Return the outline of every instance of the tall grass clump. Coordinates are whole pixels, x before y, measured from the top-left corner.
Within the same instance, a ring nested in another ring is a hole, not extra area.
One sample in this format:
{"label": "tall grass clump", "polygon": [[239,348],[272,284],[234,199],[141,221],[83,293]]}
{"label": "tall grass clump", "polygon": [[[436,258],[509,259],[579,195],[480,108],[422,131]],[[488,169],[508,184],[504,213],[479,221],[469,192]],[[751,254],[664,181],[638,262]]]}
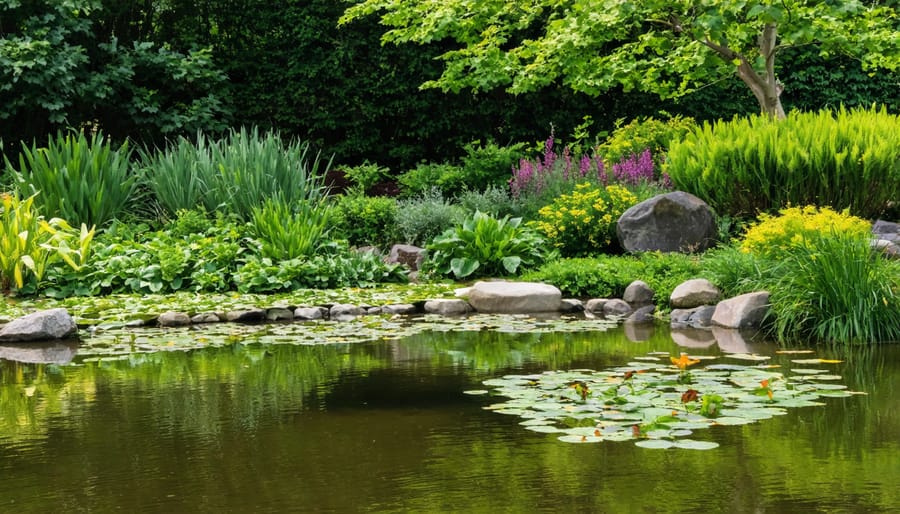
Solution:
{"label": "tall grass clump", "polygon": [[273,260],[285,260],[312,256],[325,241],[329,226],[329,207],[323,203],[314,203],[308,200],[301,200],[291,204],[281,199],[267,199],[261,206],[253,207],[251,215],[251,230],[262,243],[262,255]]}
{"label": "tall grass clump", "polygon": [[63,218],[72,223],[101,226],[112,220],[123,211],[137,189],[138,176],[132,172],[130,160],[132,152],[127,143],[115,147],[99,132],[87,137],[82,133],[69,133],[49,137],[46,146],[41,147],[34,143],[30,147],[23,144],[18,159],[18,168],[4,157],[7,172],[14,174],[18,189],[24,197],[40,193],[35,199],[35,204],[46,216]]}
{"label": "tall grass clump", "polygon": [[754,116],[707,124],[672,144],[668,154],[667,170],[675,187],[694,194],[703,199],[722,215],[751,216],[787,205],[815,204],[841,210],[846,209],[863,218],[875,218],[888,210],[900,190],[900,162],[897,151],[900,146],[900,117],[875,108],[847,110],[842,108],[837,111],[824,110],[817,113],[791,113],[785,120],[773,120],[766,116]]}
{"label": "tall grass clump", "polygon": [[810,338],[818,342],[853,344],[861,343],[900,342],[900,263],[890,260],[881,252],[873,251],[868,237],[857,234],[836,232],[828,235],[818,234],[807,239],[805,243],[794,247],[774,268],[773,279],[769,287],[774,318],[772,330],[779,340],[794,341]]}
{"label": "tall grass clump", "polygon": [[143,166],[147,169],[148,186],[162,207],[171,214],[183,209],[193,209],[201,205],[209,211],[224,210],[246,220],[250,219],[254,209],[267,200],[277,197],[290,204],[302,201],[319,201],[324,195],[324,176],[331,164],[330,160],[324,164],[319,153],[313,153],[310,143],[296,140],[285,141],[275,132],[262,133],[256,128],[250,129],[242,128],[231,132],[222,140],[213,140],[199,132],[194,141],[181,137],[166,150],[142,153]]}

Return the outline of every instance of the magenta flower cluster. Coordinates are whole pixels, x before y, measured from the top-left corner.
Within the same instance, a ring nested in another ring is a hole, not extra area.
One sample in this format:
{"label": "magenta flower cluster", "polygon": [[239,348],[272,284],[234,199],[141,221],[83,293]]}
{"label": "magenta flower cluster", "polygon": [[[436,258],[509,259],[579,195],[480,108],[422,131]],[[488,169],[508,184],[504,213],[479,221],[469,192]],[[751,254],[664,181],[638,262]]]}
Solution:
{"label": "magenta flower cluster", "polygon": [[[605,164],[599,156],[584,155],[573,157],[569,146],[565,147],[561,155],[557,154],[554,148],[554,137],[552,133],[545,143],[543,156],[535,160],[521,159],[518,166],[513,167],[512,176],[509,182],[511,193],[517,199],[523,194],[540,194],[551,180],[574,181],[588,179],[607,185],[611,182],[629,185],[652,182],[656,180],[655,173],[655,166],[650,149],[646,149],[639,155],[634,154],[613,165],[607,172]],[[668,175],[664,174],[658,180],[663,187],[672,187]]]}
{"label": "magenta flower cluster", "polygon": [[631,185],[636,185],[643,182],[650,182],[654,180],[654,175],[655,167],[650,150],[646,149],[639,155],[633,154],[629,157],[612,166],[612,173],[615,181],[622,184]]}
{"label": "magenta flower cluster", "polygon": [[582,156],[576,159],[567,145],[563,150],[562,155],[557,155],[554,147],[555,141],[552,133],[545,143],[543,156],[533,161],[524,158],[520,160],[519,165],[512,170],[513,175],[509,182],[511,193],[516,199],[522,194],[540,194],[549,182],[558,176],[564,181],[584,179],[593,174],[599,180],[606,182],[606,175],[603,161],[598,157]]}

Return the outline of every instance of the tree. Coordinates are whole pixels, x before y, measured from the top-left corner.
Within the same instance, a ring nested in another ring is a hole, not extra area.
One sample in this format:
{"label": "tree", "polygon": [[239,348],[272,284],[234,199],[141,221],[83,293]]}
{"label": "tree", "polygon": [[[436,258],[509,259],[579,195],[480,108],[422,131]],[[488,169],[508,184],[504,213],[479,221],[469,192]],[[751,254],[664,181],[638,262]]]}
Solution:
{"label": "tree", "polygon": [[559,80],[576,91],[596,95],[620,84],[627,90],[637,89],[655,93],[664,98],[679,96],[734,73],[751,89],[763,112],[779,117],[785,116],[780,97],[784,87],[776,77],[776,56],[786,48],[813,45],[823,57],[848,54],[860,60],[867,71],[879,68],[895,70],[900,66],[900,7],[894,0],[864,2],[857,0],[650,0],[644,1],[598,0],[366,0],[347,9],[340,23],[375,14],[388,29],[381,38],[384,43],[422,43],[450,39],[459,45],[440,56],[446,63],[441,77],[421,85],[450,91],[504,87],[515,93],[535,90]]}
{"label": "tree", "polygon": [[[12,142],[41,138],[58,129],[97,126],[116,138],[135,137],[151,141],[176,133],[190,133],[200,129],[224,130],[229,112],[222,94],[226,76],[214,66],[209,49],[173,50],[167,46],[135,38],[145,36],[120,19],[117,12],[107,10],[101,0],[0,0],[0,137]],[[146,2],[148,11],[153,12],[151,2]]]}

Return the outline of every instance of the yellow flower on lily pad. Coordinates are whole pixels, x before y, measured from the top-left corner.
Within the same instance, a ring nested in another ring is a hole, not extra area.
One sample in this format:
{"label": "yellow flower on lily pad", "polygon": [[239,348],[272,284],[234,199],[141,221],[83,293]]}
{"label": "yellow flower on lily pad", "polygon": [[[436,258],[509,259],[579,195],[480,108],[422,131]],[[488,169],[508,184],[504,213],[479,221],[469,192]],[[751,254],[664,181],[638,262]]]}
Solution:
{"label": "yellow flower on lily pad", "polygon": [[689,366],[699,363],[701,361],[698,359],[691,359],[687,353],[681,353],[679,358],[671,357],[670,355],[670,359],[673,364],[681,370],[685,370]]}

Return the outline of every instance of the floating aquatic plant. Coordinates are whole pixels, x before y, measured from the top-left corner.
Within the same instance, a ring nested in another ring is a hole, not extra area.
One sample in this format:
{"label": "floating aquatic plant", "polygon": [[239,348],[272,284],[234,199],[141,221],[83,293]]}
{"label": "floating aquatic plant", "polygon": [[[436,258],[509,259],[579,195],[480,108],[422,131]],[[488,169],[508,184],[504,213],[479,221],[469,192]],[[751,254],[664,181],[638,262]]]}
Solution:
{"label": "floating aquatic plant", "polygon": [[[822,397],[849,396],[856,393],[848,391],[844,385],[825,382],[841,378],[821,369],[795,369],[790,376],[773,370],[780,366],[765,364],[768,357],[748,354],[725,355],[723,359],[753,361],[755,365],[715,363],[686,372],[687,368],[712,357],[670,356],[671,365],[660,363],[653,354],[647,357],[640,357],[626,366],[602,371],[585,370],[553,371],[528,375],[509,375],[484,381],[493,395],[507,397],[507,401],[486,406],[488,410],[523,417],[522,426],[533,431],[556,434],[561,441],[579,443],[633,440],[638,447],[651,448],[713,449],[718,443],[686,438],[696,431],[718,425],[742,425],[785,414],[788,408],[825,405],[819,401]],[[806,365],[834,362],[820,359],[793,360]]]}

